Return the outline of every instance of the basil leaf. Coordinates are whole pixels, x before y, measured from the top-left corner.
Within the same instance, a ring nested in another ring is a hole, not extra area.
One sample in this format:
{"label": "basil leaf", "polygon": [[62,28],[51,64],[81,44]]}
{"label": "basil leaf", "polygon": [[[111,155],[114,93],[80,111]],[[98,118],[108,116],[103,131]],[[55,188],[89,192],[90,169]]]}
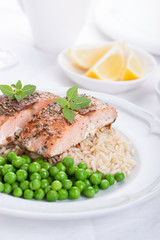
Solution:
{"label": "basil leaf", "polygon": [[17,90],[15,94],[18,95],[20,95],[22,99],[26,97],[27,95],[25,93],[24,94],[22,90]]}
{"label": "basil leaf", "polygon": [[77,97],[74,102],[74,103],[70,105],[70,109],[71,108],[74,110],[82,109],[88,107],[91,101],[89,98],[85,97]]}
{"label": "basil leaf", "polygon": [[55,101],[56,102],[61,106],[63,107],[63,108],[67,106],[68,102],[66,99],[62,98],[56,98]]}
{"label": "basil leaf", "polygon": [[75,100],[77,96],[78,92],[78,86],[75,86],[73,87],[69,89],[68,88],[67,94],[66,94],[69,101]]}
{"label": "basil leaf", "polygon": [[[23,90],[22,88],[22,84],[20,80],[18,80],[16,84],[12,84],[11,87],[7,85],[0,85],[0,91],[2,91],[2,93],[6,96],[8,96],[8,98],[13,99],[15,98],[19,103],[20,101],[20,100],[30,95],[36,90],[36,86],[32,85],[27,85],[23,87]],[[15,90],[11,89],[14,88],[15,88]]]}
{"label": "basil leaf", "polygon": [[24,98],[28,96],[24,93],[23,92],[22,90],[20,93],[20,94],[22,98]]}
{"label": "basil leaf", "polygon": [[65,118],[68,122],[72,124],[73,120],[74,120],[75,114],[73,110],[69,109],[66,107],[63,109],[63,114]]}
{"label": "basil leaf", "polygon": [[15,94],[21,94],[22,90],[16,89],[15,92]]}
{"label": "basil leaf", "polygon": [[7,97],[13,99],[14,97],[14,92],[12,88],[10,86],[6,85],[0,85],[0,89],[2,93],[6,96],[9,96]]}
{"label": "basil leaf", "polygon": [[36,89],[36,86],[32,85],[25,85],[22,90],[25,95],[28,96],[32,94]]}
{"label": "basil leaf", "polygon": [[17,101],[20,102],[23,97],[19,94],[16,94],[14,95]]}
{"label": "basil leaf", "polygon": [[70,102],[68,105],[68,107],[72,109],[73,110],[78,110],[82,108],[74,102]]}
{"label": "basil leaf", "polygon": [[19,79],[15,86],[16,89],[21,89],[22,88],[22,84],[20,80]]}

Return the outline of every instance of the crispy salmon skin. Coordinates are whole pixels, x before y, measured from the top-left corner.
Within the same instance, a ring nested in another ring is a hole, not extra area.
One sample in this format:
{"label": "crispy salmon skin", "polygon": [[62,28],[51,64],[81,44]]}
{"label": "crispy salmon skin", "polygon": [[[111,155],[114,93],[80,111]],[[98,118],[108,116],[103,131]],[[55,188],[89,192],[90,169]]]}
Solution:
{"label": "crispy salmon skin", "polygon": [[76,145],[86,138],[89,134],[93,134],[99,129],[105,126],[112,124],[115,120],[117,116],[116,110],[113,107],[109,106],[100,100],[92,97],[88,96],[91,100],[89,107],[76,111],[76,115],[74,120],[72,124],[69,124],[66,120],[63,115],[61,106],[55,102],[50,104],[39,113],[25,126],[24,130],[20,133],[19,143],[22,148],[25,148],[29,151],[43,155],[43,157],[52,157],[60,154],[66,151],[72,146]]}
{"label": "crispy salmon skin", "polygon": [[58,97],[51,93],[45,92],[40,92],[38,91],[22,100],[18,103],[15,99],[10,99],[4,95],[0,95],[0,145],[5,145],[9,143],[14,140],[14,135],[16,132],[20,132],[24,127],[32,118],[32,117],[40,111],[46,106],[50,103],[54,102],[54,98]]}

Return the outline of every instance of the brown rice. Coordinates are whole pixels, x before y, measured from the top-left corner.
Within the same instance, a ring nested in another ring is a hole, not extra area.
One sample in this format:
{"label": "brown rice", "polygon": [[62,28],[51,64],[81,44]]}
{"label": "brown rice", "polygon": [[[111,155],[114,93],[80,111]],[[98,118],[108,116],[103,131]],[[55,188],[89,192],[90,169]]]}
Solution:
{"label": "brown rice", "polygon": [[67,151],[60,156],[60,159],[62,159],[66,156],[71,156],[74,160],[76,165],[81,161],[86,162],[87,166],[95,171],[99,171],[105,174],[109,173],[113,173],[113,174],[117,172],[122,171],[126,174],[126,176],[130,175],[131,170],[136,164],[135,160],[133,159],[134,151],[131,147],[131,143],[114,128],[108,128],[104,127],[96,133],[94,137],[87,138],[80,143],[79,147],[72,147]]}

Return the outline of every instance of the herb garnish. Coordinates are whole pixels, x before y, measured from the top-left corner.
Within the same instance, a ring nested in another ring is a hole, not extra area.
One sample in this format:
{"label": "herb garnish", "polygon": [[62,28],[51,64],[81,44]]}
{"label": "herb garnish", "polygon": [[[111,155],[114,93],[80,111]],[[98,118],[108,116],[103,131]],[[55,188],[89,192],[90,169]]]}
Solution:
{"label": "herb garnish", "polygon": [[79,97],[78,94],[78,86],[75,86],[67,90],[66,97],[62,98],[56,98],[55,101],[56,102],[61,106],[62,106],[63,110],[63,114],[65,118],[68,122],[72,124],[73,120],[74,120],[75,114],[74,110],[77,110],[82,109],[88,107],[91,101],[89,98],[85,97]]}
{"label": "herb garnish", "polygon": [[30,95],[36,90],[36,86],[32,85],[25,85],[22,89],[22,84],[20,80],[17,80],[19,81],[15,84],[10,85],[12,86],[6,85],[0,85],[0,91],[6,96],[11,99],[15,99],[19,102],[26,97]]}

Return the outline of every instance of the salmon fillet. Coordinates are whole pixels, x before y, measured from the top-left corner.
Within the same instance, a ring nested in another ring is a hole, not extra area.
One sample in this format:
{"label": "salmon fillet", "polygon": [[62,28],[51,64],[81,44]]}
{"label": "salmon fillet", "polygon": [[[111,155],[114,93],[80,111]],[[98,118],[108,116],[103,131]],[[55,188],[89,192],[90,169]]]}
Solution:
{"label": "salmon fillet", "polygon": [[16,132],[20,132],[24,127],[32,118],[32,117],[40,111],[46,106],[50,103],[52,103],[57,96],[53,94],[45,92],[38,92],[38,91],[22,100],[21,100],[19,104],[15,99],[10,99],[4,95],[0,95],[0,145],[4,145],[8,144],[14,140]]}
{"label": "salmon fillet", "polygon": [[83,140],[90,134],[95,134],[96,131],[104,126],[112,124],[115,120],[117,116],[116,110],[112,107],[99,100],[92,97],[89,97],[91,100],[89,107],[76,111],[76,115],[74,120],[72,124],[68,123],[65,119],[63,115],[61,106],[55,102],[50,104],[34,117],[26,126],[20,135],[19,142],[21,147],[25,148],[29,151],[42,155],[44,157],[52,157],[60,154],[68,150],[71,146],[75,146]]}

